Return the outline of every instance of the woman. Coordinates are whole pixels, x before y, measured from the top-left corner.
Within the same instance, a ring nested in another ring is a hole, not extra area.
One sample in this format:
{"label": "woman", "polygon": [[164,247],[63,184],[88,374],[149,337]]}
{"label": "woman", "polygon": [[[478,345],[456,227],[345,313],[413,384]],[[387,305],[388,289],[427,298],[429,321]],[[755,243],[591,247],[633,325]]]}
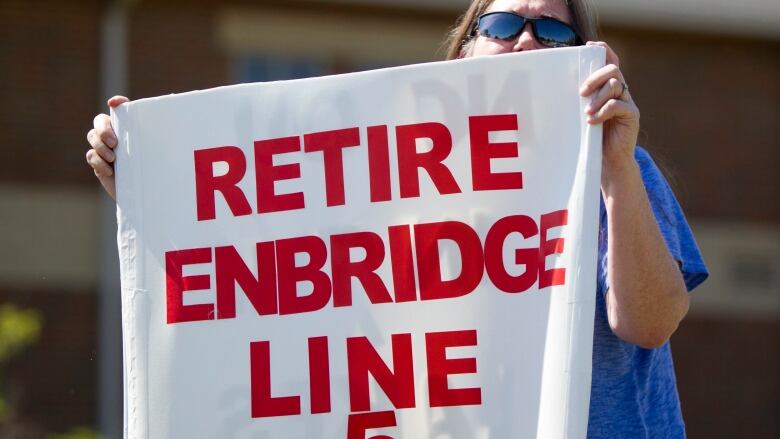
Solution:
{"label": "woman", "polygon": [[[604,124],[601,215],[597,295],[593,355],[593,372],[588,437],[673,438],[685,436],[668,341],[689,307],[688,292],[705,279],[707,272],[684,217],[670,189],[646,152],[636,146],[639,124],[639,113],[620,70],[618,57],[606,43],[597,41],[593,16],[584,0],[474,0],[449,36],[448,59],[497,54],[583,44],[603,46],[607,53],[607,65],[594,73],[583,83],[579,93],[594,100],[585,110],[588,124]],[[107,115],[102,114],[96,117],[88,138],[92,147],[87,154],[87,160],[102,184],[113,198],[115,193],[112,165],[116,140]],[[107,102],[112,107],[127,101],[125,97],[114,97]]]}

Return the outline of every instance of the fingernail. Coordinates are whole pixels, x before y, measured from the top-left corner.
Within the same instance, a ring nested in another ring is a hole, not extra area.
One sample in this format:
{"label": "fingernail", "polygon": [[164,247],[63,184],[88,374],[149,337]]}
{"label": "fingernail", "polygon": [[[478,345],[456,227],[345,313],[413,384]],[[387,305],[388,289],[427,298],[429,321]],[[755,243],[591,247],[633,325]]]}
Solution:
{"label": "fingernail", "polygon": [[112,150],[108,150],[107,153],[107,158],[109,162],[113,162],[115,159],[115,155]]}
{"label": "fingernail", "polygon": [[107,145],[112,148],[116,146],[117,142],[117,141],[116,137],[112,136],[109,136],[106,141]]}

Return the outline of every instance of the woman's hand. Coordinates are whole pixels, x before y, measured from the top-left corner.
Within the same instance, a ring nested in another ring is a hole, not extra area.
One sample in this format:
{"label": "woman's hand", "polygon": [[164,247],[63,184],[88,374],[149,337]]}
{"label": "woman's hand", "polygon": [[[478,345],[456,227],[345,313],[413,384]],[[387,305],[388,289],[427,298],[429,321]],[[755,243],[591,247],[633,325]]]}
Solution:
{"label": "woman's hand", "polygon": [[614,173],[634,163],[634,149],[638,138],[640,113],[630,94],[624,78],[619,66],[619,59],[615,52],[604,42],[587,42],[588,46],[600,46],[606,48],[606,65],[589,76],[582,85],[580,93],[583,97],[594,95],[594,100],[586,109],[589,124],[604,124],[602,186],[610,182]]}
{"label": "woman's hand", "polygon": [[[95,117],[93,122],[94,126],[87,134],[87,139],[91,147],[86,154],[86,159],[88,163],[93,169],[96,176],[104,188],[113,199],[116,199],[115,181],[114,174],[113,165],[115,158],[114,148],[117,146],[117,138],[112,126],[110,117],[106,114],[100,114]],[[114,96],[107,101],[108,107],[114,108],[130,100],[123,96]]]}

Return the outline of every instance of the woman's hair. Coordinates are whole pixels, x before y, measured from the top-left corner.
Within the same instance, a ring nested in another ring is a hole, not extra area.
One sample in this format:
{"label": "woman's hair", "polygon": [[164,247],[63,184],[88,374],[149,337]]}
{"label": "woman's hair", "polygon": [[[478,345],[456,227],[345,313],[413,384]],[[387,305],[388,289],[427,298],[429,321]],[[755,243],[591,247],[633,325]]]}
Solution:
{"label": "woman's hair", "polygon": [[[450,60],[467,56],[474,41],[473,31],[477,18],[485,12],[494,0],[473,0],[469,8],[456,22],[455,26],[449,33],[444,43],[446,50],[446,59]],[[558,0],[565,1],[573,16],[572,26],[584,41],[597,41],[597,21],[595,11],[588,0]]]}

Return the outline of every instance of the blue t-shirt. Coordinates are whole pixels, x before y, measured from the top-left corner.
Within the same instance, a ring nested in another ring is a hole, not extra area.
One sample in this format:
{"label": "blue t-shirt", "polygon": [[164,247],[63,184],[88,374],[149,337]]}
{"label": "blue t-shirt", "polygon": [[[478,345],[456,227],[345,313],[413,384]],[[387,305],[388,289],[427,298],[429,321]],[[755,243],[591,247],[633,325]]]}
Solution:
{"label": "blue t-shirt", "polygon": [[[648,350],[623,341],[613,333],[608,323],[605,298],[607,290],[607,218],[604,203],[602,199],[600,213],[600,219],[596,310],[594,326],[593,368],[588,433],[588,438],[659,438],[685,438],[685,430],[681,412],[669,342],[657,349]],[[674,195],[664,178],[646,151],[638,147],[635,154],[656,220],[672,256],[677,260],[689,292],[705,280],[708,273],[689,227]]]}

